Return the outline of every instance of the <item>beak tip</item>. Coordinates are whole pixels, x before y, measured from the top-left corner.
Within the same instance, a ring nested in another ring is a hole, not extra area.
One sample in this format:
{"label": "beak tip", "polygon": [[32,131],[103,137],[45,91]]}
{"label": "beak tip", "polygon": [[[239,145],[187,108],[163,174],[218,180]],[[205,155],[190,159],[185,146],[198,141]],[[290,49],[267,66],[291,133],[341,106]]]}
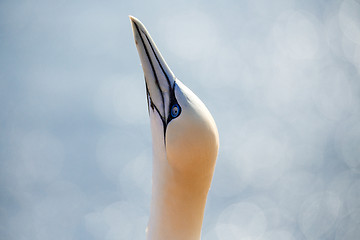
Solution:
{"label": "beak tip", "polygon": [[129,15],[129,17],[133,27],[135,26],[133,25],[135,25],[140,28],[143,32],[147,32],[146,28],[145,27],[140,20],[135,17],[131,15]]}
{"label": "beak tip", "polygon": [[131,15],[128,15],[129,18],[132,26],[135,24],[136,20],[136,18]]}
{"label": "beak tip", "polygon": [[139,19],[138,19],[135,17],[131,15],[128,15],[131,22],[131,23],[139,25],[143,25],[142,24]]}

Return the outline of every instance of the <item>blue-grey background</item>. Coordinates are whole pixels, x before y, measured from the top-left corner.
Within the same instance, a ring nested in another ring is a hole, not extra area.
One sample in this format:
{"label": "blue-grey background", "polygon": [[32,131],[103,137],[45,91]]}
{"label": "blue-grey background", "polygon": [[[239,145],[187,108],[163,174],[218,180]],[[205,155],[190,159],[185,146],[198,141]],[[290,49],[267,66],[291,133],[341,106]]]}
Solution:
{"label": "blue-grey background", "polygon": [[315,240],[319,239],[356,240],[360,234],[360,2],[355,0],[331,1],[320,0],[200,1],[139,1],[1,0],[0,5],[0,239],[8,240],[35,239],[144,239],[149,210],[151,187],[151,139],[143,75],[133,38],[128,14],[138,17],[147,27],[173,72],[205,102],[217,122],[221,145],[215,173],[207,204],[202,236],[206,240],[254,239],[269,240]]}

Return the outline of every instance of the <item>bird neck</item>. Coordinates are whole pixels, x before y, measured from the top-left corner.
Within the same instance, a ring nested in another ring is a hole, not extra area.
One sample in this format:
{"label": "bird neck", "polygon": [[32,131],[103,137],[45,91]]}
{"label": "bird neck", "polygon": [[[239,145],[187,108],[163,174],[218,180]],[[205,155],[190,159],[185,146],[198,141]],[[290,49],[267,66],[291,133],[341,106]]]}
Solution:
{"label": "bird neck", "polygon": [[154,158],[153,173],[153,180],[150,216],[147,232],[147,240],[166,240],[170,239],[175,240],[199,240],[201,235],[201,230],[206,200],[212,177],[212,173],[200,176],[193,174],[185,174],[182,172],[178,172],[171,167],[168,163],[166,156]]}

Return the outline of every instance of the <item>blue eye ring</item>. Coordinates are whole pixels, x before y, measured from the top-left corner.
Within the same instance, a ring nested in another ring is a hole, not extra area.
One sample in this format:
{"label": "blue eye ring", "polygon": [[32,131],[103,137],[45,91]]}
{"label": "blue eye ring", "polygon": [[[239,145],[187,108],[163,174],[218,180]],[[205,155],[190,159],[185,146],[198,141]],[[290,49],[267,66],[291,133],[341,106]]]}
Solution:
{"label": "blue eye ring", "polygon": [[173,118],[175,118],[179,116],[180,115],[181,109],[179,105],[178,104],[174,104],[171,108],[171,109],[170,113]]}

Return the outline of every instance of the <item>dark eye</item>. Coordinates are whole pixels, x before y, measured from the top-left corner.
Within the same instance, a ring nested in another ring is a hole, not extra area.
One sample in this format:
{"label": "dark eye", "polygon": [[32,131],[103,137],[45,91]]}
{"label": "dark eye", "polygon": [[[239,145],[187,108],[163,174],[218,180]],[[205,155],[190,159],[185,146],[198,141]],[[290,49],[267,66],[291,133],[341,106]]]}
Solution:
{"label": "dark eye", "polygon": [[174,104],[171,109],[171,115],[174,119],[175,118],[178,116],[179,116],[180,112],[180,106],[178,104]]}

